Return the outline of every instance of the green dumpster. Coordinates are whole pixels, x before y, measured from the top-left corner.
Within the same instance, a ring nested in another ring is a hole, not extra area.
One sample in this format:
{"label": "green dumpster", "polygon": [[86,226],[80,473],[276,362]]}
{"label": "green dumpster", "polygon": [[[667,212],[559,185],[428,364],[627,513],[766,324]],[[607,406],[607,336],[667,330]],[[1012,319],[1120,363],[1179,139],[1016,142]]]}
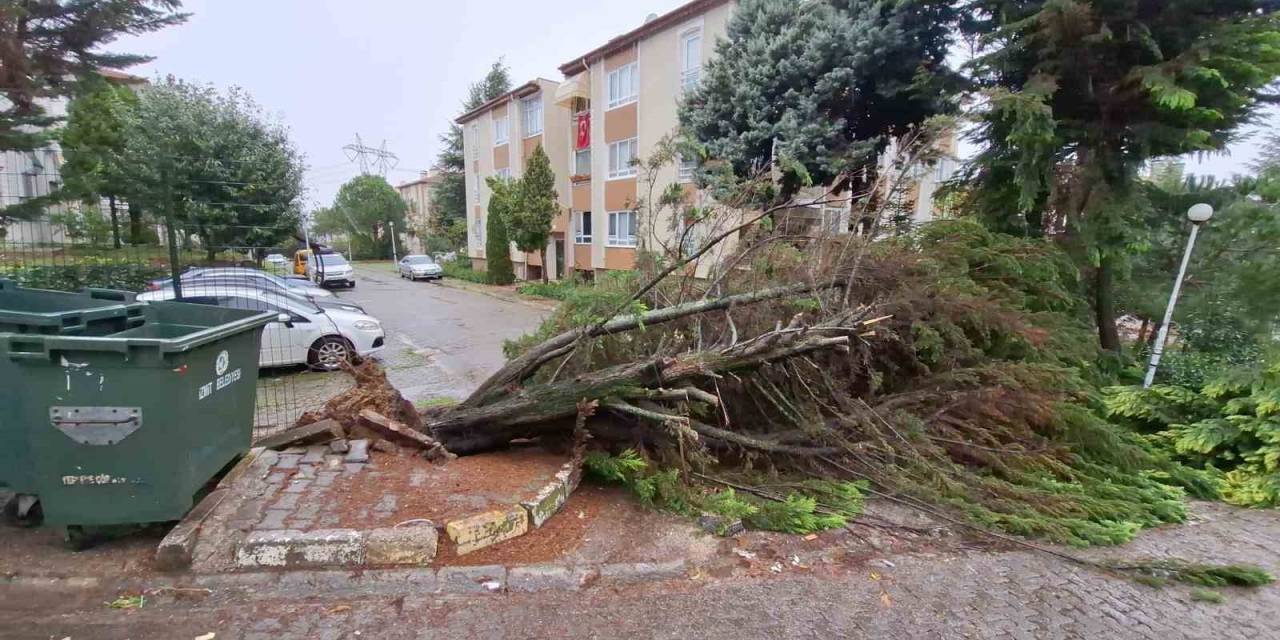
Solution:
{"label": "green dumpster", "polygon": [[15,466],[0,479],[17,493],[37,496],[46,523],[73,527],[166,521],[180,518],[191,508],[193,497],[212,476],[251,446],[261,327],[276,319],[274,314],[172,302],[156,302],[143,305],[140,324],[108,335],[62,335],[51,333],[0,333],[0,375],[8,391],[0,407],[5,415],[5,439],[20,440],[21,459],[0,462]]}
{"label": "green dumpster", "polygon": [[137,302],[133,293],[102,289],[86,289],[78,294],[18,287],[12,280],[0,279],[0,332],[32,333],[68,335],[108,335],[138,326],[144,321],[142,316],[145,303]]}

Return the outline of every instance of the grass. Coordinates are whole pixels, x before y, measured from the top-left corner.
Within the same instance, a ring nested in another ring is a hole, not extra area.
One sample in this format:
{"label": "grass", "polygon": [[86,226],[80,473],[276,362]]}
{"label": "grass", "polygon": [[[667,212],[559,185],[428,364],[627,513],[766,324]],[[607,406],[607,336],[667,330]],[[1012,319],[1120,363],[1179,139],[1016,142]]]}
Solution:
{"label": "grass", "polygon": [[442,265],[446,277],[481,284],[489,284],[488,273],[474,270],[468,262],[461,260],[451,262],[448,262]]}
{"label": "grass", "polygon": [[1225,602],[1225,597],[1221,592],[1210,589],[1201,588],[1191,591],[1190,596],[1193,601],[1217,604],[1221,604]]}
{"label": "grass", "polygon": [[390,273],[397,273],[397,264],[388,260],[361,260],[352,262],[357,266]]}
{"label": "grass", "polygon": [[449,397],[433,397],[420,400],[415,403],[415,407],[419,410],[425,410],[431,408],[450,406],[457,404],[458,401]]}
{"label": "grass", "polygon": [[545,283],[538,281],[523,282],[517,286],[517,291],[522,295],[539,297],[563,301],[575,290],[582,285],[573,279],[558,280]]}

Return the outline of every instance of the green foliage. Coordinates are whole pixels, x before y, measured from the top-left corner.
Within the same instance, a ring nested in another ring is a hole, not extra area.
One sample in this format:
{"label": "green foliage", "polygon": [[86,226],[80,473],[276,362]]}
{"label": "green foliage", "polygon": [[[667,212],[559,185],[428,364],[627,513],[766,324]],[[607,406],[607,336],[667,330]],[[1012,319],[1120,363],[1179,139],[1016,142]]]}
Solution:
{"label": "green foliage", "polygon": [[391,239],[391,226],[401,232],[406,228],[407,205],[396,190],[382,176],[362,175],[350,180],[340,188],[331,208],[317,213],[317,229],[323,231],[341,231],[353,239],[353,252],[362,258],[390,258],[392,254]]}
{"label": "green foliage", "polygon": [[1140,221],[1148,206],[1137,183],[1137,174],[1148,159],[1224,149],[1236,129],[1255,118],[1280,70],[1280,32],[1275,11],[1260,0],[1164,3],[1154,12],[1142,3],[1095,0],[967,0],[961,30],[979,40],[979,54],[968,66],[972,79],[990,97],[981,113],[977,140],[985,150],[969,163],[966,174],[966,210],[997,230],[1032,236],[1049,235],[1060,238],[1087,277],[1102,347],[1119,352],[1115,283],[1126,275],[1131,248],[1147,241],[1148,226]]}
{"label": "green foliage", "polygon": [[225,248],[278,247],[292,239],[298,226],[302,188],[303,160],[283,126],[267,120],[253,99],[237,87],[222,93],[209,86],[195,85],[170,78],[139,90],[139,103],[124,116],[124,146],[119,164],[127,170],[127,200],[152,212],[171,212],[184,234],[199,236],[209,259]]}
{"label": "green foliage", "polygon": [[181,0],[120,0],[112,2],[71,2],[52,0],[9,0],[0,11],[0,33],[5,34],[5,45],[0,48],[0,69],[4,69],[5,80],[0,91],[0,150],[31,150],[45,146],[58,119],[47,113],[40,99],[75,95],[82,84],[99,81],[99,69],[123,69],[150,60],[145,56],[104,50],[104,46],[124,35],[136,35],[160,30],[183,22],[187,16],[178,12]]}
{"label": "green foliage", "polygon": [[490,284],[487,272],[474,271],[469,261],[461,260],[443,263],[442,268],[446,277],[461,280],[483,284]]}
{"label": "green foliage", "polygon": [[1250,565],[1218,565],[1188,562],[1176,560],[1159,560],[1150,562],[1116,564],[1113,568],[1129,574],[1135,575],[1154,586],[1160,586],[1169,582],[1177,582],[1211,588],[1217,588],[1230,586],[1243,587],[1259,587],[1274,583],[1274,577],[1262,568]]}
{"label": "green foliage", "polygon": [[1156,385],[1147,390],[1125,387],[1108,389],[1107,410],[1112,417],[1126,420],[1131,426],[1180,459],[1212,472],[1218,480],[1221,497],[1229,503],[1245,506],[1280,506],[1280,366],[1273,361],[1267,365],[1220,375],[1197,390],[1169,385]]}
{"label": "green foliage", "polygon": [[1221,604],[1225,602],[1225,597],[1221,592],[1205,588],[1191,590],[1190,596],[1193,601],[1215,604]]}
{"label": "green foliage", "polygon": [[864,168],[874,175],[878,157],[893,135],[900,135],[935,115],[953,112],[956,75],[945,65],[957,11],[954,3],[931,0],[824,0],[816,2],[779,2],[772,0],[743,1],[730,19],[727,39],[720,42],[699,87],[685,99],[680,112],[681,123],[706,149],[701,155],[729,164],[738,178],[749,178],[776,161],[781,171],[784,196],[808,184],[828,184],[843,173],[857,174]]}
{"label": "green foliage", "polygon": [[62,225],[66,232],[67,237],[77,241],[86,242],[92,246],[98,247],[105,246],[111,238],[112,228],[110,221],[106,219],[102,213],[89,207],[74,207],[50,214],[49,219],[55,224]]}
{"label": "green foliage", "polygon": [[527,282],[519,284],[516,290],[523,295],[543,297],[562,301],[568,299],[578,287],[583,286],[573,279],[562,279],[557,281],[547,282]]}
{"label": "green foliage", "polygon": [[[68,122],[60,137],[65,159],[60,171],[66,195],[95,204],[105,197],[110,198],[112,207],[116,206],[115,199],[123,197],[128,193],[129,167],[121,162],[125,144],[125,124],[128,114],[137,107],[138,100],[133,91],[126,87],[103,82],[90,87],[88,92],[76,97],[68,106]],[[118,248],[122,245],[117,224],[105,229],[114,234],[114,245]],[[85,219],[82,224],[89,225],[94,221]],[[131,242],[137,242],[139,238],[131,238]]]}
{"label": "green foliage", "polygon": [[485,246],[486,269],[490,284],[508,285],[515,281],[514,269],[510,255],[507,218],[518,203],[518,194],[511,182],[495,177],[489,177],[487,181],[491,191],[485,222],[486,227]]}
{"label": "green foliage", "polygon": [[859,483],[809,480],[787,486],[795,490],[778,500],[769,500],[727,489],[715,490],[687,483],[676,469],[655,470],[636,450],[628,449],[615,456],[600,452],[589,452],[584,460],[584,469],[590,475],[603,481],[628,487],[643,503],[651,507],[690,517],[705,513],[717,515],[729,520],[741,519],[745,525],[755,529],[804,534],[841,527],[863,510],[863,485]]}
{"label": "green foliage", "polygon": [[149,281],[169,276],[169,269],[134,260],[120,259],[82,258],[76,264],[56,265],[21,265],[0,267],[0,277],[11,279],[23,287],[64,291],[79,291],[85,288],[99,288],[129,291],[143,291]]}
{"label": "green foliage", "polygon": [[[519,250],[525,252],[540,252],[545,258],[545,249],[551,233],[552,222],[561,209],[557,201],[556,178],[547,155],[539,143],[529,158],[522,177],[510,185],[515,201],[506,212],[505,218],[510,237]],[[549,278],[545,267],[542,271],[544,283]]]}
{"label": "green foliage", "polygon": [[[431,200],[440,225],[446,229],[461,220],[463,232],[456,246],[464,246],[466,241],[465,224],[467,217],[467,205],[465,176],[464,133],[462,126],[451,120],[445,133],[440,136],[441,150],[436,161],[436,167],[440,172],[440,179],[432,189]],[[485,78],[469,87],[468,96],[462,106],[462,112],[467,112],[511,90],[509,71],[500,58],[492,64]]]}

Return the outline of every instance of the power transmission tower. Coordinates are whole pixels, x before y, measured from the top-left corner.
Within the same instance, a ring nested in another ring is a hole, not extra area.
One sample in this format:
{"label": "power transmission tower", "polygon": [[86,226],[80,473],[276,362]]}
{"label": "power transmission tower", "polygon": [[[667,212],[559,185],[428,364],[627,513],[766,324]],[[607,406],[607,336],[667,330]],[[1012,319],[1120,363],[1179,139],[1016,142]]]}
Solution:
{"label": "power transmission tower", "polygon": [[356,133],[354,144],[345,145],[343,149],[350,161],[358,163],[362,174],[371,175],[371,167],[385,179],[388,171],[395,169],[400,161],[397,155],[387,150],[385,139],[379,147],[372,147],[364,144],[360,136]]}

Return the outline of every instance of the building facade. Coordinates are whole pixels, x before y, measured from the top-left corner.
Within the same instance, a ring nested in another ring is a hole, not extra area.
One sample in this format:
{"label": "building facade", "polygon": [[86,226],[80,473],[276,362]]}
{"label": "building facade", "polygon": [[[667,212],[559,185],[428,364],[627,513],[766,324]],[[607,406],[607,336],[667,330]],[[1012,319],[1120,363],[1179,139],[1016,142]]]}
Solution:
{"label": "building facade", "polygon": [[405,252],[425,253],[426,249],[422,236],[434,228],[436,217],[432,202],[432,192],[440,180],[439,173],[434,170],[422,172],[418,179],[395,186],[407,207],[406,221],[408,227],[405,231],[406,241]]}
{"label": "building facade", "polygon": [[[553,102],[559,83],[545,79],[535,79],[462,115],[457,122],[463,127],[468,228],[468,256],[477,270],[484,269],[487,208],[491,193],[488,178],[519,179],[530,155],[541,145],[549,157],[556,172],[556,186],[558,199],[562,206],[568,201],[569,173],[561,169],[569,155],[568,137],[569,111]],[[567,210],[554,220],[546,252],[549,267],[543,266],[539,252],[526,253],[510,249],[517,277],[524,279],[539,279],[544,267],[551,279],[559,279],[567,272],[566,237],[568,226]]]}
{"label": "building facade", "polygon": [[[719,229],[688,228],[675,211],[651,205],[674,184],[682,185],[688,204],[703,205],[706,197],[693,186],[695,162],[678,158],[659,167],[637,167],[637,160],[653,157],[678,129],[678,109],[683,96],[698,85],[720,39],[726,37],[734,0],[695,0],[661,16],[650,16],[642,25],[558,67],[565,81],[536,80],[465,115],[458,121],[465,127],[470,231],[469,252],[477,269],[484,265],[483,219],[489,191],[483,180],[490,175],[520,176],[520,165],[513,157],[530,150],[525,131],[517,132],[525,102],[536,95],[545,127],[535,135],[547,150],[557,174],[562,215],[556,219],[547,260],[553,263],[552,278],[634,268],[637,247],[671,247],[678,242],[693,246]],[[922,167],[912,173],[913,184],[906,190],[913,221],[928,221],[934,214],[932,196],[938,185],[950,177],[955,161],[944,161],[936,167]],[[849,230],[849,205],[839,209],[815,211],[813,215],[826,228]],[[512,252],[518,277],[530,278],[537,258]],[[735,238],[729,237],[697,267],[702,273],[722,255],[734,250]],[[510,144],[496,139],[495,126],[506,126]],[[522,141],[514,154],[509,150],[516,141]]]}

